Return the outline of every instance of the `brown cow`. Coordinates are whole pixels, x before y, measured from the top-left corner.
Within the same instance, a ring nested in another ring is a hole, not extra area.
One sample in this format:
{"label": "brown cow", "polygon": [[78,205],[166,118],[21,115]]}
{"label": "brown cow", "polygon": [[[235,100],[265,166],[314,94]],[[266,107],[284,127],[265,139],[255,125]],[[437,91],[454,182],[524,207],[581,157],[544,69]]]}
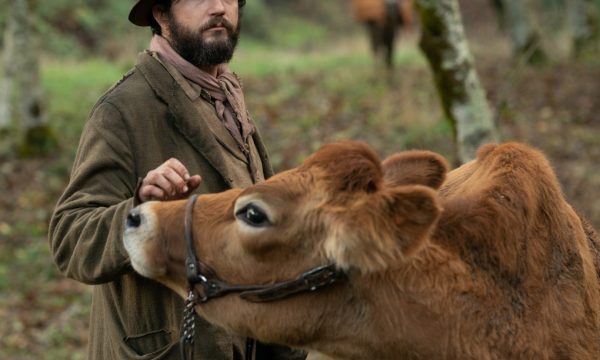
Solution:
{"label": "brown cow", "polygon": [[413,5],[412,0],[352,0],[352,8],[354,16],[357,20],[365,25],[369,33],[372,51],[376,57],[381,54],[386,65],[390,69],[393,65],[393,61],[394,47],[398,28],[402,26],[410,26],[413,21]]}
{"label": "brown cow", "polygon": [[[329,286],[266,303],[255,303],[252,295],[229,294],[196,306],[196,311],[207,320],[236,333],[265,341],[309,350],[339,359],[600,359],[600,297],[597,270],[597,238],[594,231],[582,221],[565,199],[552,169],[541,153],[518,143],[483,146],[475,160],[447,174],[445,159],[433,153],[417,151],[398,153],[382,163],[368,146],[353,141],[324,146],[297,168],[279,174],[259,185],[199,197],[193,208],[194,247],[200,262],[213,269],[215,276],[230,284],[271,284],[294,279],[309,269],[332,263],[346,275]],[[142,275],[158,280],[185,297],[187,293],[184,232],[185,202],[149,202],[132,211],[124,239],[134,268]]]}

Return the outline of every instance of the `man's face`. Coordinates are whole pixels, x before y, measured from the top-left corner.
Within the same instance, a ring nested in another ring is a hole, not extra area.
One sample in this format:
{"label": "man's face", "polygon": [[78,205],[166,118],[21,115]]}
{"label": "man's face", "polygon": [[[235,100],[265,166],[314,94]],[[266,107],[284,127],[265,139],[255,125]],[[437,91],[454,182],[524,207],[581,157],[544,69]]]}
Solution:
{"label": "man's face", "polygon": [[231,59],[239,38],[239,17],[238,0],[181,0],[173,2],[168,17],[168,24],[163,34],[170,42],[173,47],[184,59],[201,68],[216,65],[227,62]]}

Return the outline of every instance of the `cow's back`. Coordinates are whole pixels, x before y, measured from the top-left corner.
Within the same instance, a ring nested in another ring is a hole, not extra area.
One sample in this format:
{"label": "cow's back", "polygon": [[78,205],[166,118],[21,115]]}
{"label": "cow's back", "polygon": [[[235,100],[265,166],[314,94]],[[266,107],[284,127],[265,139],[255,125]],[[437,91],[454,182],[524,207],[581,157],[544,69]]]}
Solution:
{"label": "cow's back", "polygon": [[490,319],[478,318],[483,312],[502,309],[495,318],[511,319],[497,326],[498,332],[508,339],[515,340],[506,334],[520,333],[518,344],[504,343],[509,358],[562,358],[597,359],[600,354],[600,298],[598,284],[600,269],[600,238],[589,223],[575,213],[565,198],[555,174],[543,154],[520,144],[510,143],[498,146],[490,145],[479,150],[477,159],[449,173],[446,182],[440,190],[444,212],[440,218],[436,242],[461,258],[475,276],[480,278],[483,292],[496,294],[479,304],[471,304],[472,309],[481,306],[471,320],[485,328]]}
{"label": "cow's back", "polygon": [[[373,21],[380,22],[384,20],[386,16],[386,0],[352,0],[351,6],[353,14],[356,20],[363,22]],[[401,23],[406,26],[411,25],[414,21],[413,11],[414,6],[412,0],[397,0],[398,14],[400,15]]]}
{"label": "cow's back", "polygon": [[378,20],[383,18],[385,14],[385,5],[383,0],[352,0],[352,8],[354,16],[357,20],[362,22],[369,21]]}
{"label": "cow's back", "polygon": [[578,214],[587,237],[591,253],[593,258],[595,268],[599,279],[600,279],[600,237],[596,231],[586,219],[579,214]]}

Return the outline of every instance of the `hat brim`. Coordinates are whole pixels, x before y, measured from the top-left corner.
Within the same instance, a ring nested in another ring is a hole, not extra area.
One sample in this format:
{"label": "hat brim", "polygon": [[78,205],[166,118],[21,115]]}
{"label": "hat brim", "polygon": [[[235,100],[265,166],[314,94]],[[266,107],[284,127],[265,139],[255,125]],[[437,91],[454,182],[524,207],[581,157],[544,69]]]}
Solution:
{"label": "hat brim", "polygon": [[[157,0],[139,0],[133,7],[131,10],[128,18],[130,22],[136,25],[144,27],[152,25],[152,9],[156,1]],[[247,0],[237,0],[240,8],[244,6]]]}
{"label": "hat brim", "polygon": [[131,10],[128,18],[130,22],[136,25],[141,26],[151,26],[152,11],[153,5],[154,7],[155,0],[139,0],[134,6]]}

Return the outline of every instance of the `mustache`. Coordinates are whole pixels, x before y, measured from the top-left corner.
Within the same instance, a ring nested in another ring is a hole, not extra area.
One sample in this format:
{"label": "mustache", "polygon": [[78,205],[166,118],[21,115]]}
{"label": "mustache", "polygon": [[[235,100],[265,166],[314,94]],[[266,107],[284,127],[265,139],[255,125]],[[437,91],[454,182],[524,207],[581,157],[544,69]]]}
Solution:
{"label": "mustache", "polygon": [[209,29],[220,25],[230,32],[231,33],[235,31],[234,27],[232,23],[226,19],[222,17],[218,17],[210,20],[199,29],[200,32],[203,32]]}

